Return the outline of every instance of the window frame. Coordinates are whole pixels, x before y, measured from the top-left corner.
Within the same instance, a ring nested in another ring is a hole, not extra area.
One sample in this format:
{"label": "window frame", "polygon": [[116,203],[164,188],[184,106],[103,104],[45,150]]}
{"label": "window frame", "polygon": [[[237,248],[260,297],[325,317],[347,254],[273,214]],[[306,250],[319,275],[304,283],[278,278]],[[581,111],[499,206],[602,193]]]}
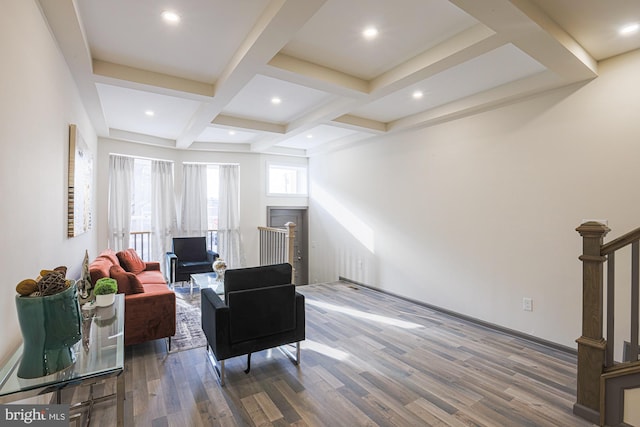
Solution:
{"label": "window frame", "polygon": [[[265,176],[266,186],[265,190],[268,197],[308,197],[309,191],[308,165],[304,164],[290,162],[268,161],[267,160]],[[304,192],[289,193],[275,192],[271,192],[271,169],[278,167],[284,169],[292,169],[296,171],[297,188],[302,187]],[[304,173],[304,185],[301,185],[300,171]]]}

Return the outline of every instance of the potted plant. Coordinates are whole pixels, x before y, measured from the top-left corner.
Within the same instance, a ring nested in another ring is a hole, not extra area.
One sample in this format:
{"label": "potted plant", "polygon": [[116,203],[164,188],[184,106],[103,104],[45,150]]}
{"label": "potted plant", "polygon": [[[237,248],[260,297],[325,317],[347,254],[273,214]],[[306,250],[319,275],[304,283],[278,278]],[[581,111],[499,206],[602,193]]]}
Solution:
{"label": "potted plant", "polygon": [[100,307],[104,307],[109,306],[113,303],[115,299],[115,295],[118,289],[116,280],[111,278],[102,278],[97,280],[93,290],[94,294],[96,297],[96,306]]}

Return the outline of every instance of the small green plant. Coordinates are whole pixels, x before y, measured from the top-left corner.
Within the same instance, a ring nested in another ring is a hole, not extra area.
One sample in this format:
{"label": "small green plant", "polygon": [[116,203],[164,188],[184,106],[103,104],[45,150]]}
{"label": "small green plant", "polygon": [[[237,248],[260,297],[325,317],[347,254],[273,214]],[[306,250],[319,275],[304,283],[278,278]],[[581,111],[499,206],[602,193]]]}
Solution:
{"label": "small green plant", "polygon": [[102,295],[113,294],[117,293],[118,288],[117,287],[117,280],[110,278],[102,278],[97,280],[93,291],[95,295]]}

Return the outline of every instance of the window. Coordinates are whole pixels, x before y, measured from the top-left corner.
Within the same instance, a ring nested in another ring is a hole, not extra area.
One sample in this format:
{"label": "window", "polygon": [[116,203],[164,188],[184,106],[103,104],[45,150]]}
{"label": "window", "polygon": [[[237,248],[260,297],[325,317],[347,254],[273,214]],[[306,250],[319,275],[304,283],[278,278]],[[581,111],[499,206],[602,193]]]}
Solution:
{"label": "window", "polygon": [[307,166],[299,165],[268,164],[268,195],[290,195],[307,196]]}

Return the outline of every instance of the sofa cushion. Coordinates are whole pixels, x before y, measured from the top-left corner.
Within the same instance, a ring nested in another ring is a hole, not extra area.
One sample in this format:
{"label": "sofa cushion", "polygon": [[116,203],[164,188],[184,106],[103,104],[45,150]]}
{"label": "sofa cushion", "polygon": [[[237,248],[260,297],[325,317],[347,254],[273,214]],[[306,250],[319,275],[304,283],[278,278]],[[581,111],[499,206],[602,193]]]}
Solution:
{"label": "sofa cushion", "polygon": [[135,274],[140,272],[144,270],[146,266],[144,261],[140,258],[135,250],[130,248],[126,250],[121,251],[116,254],[121,266],[127,271]]}
{"label": "sofa cushion", "polygon": [[118,259],[115,251],[111,249],[107,249],[103,251],[97,256],[100,258],[106,258],[110,260],[112,264],[116,265],[120,265],[119,259]]}
{"label": "sofa cushion", "polygon": [[89,270],[92,284],[95,284],[100,278],[111,277],[109,272],[110,268],[113,264],[109,259],[105,258],[99,257],[92,262],[89,267]]}
{"label": "sofa cushion", "polygon": [[143,293],[145,290],[142,284],[135,274],[125,271],[121,266],[117,265],[112,265],[110,269],[110,277],[116,280],[118,284],[118,293],[122,293],[126,295],[134,294],[139,293]]}
{"label": "sofa cushion", "polygon": [[160,270],[146,270],[135,275],[143,285],[150,284],[148,283],[161,284],[166,287],[166,282],[162,273]]}

